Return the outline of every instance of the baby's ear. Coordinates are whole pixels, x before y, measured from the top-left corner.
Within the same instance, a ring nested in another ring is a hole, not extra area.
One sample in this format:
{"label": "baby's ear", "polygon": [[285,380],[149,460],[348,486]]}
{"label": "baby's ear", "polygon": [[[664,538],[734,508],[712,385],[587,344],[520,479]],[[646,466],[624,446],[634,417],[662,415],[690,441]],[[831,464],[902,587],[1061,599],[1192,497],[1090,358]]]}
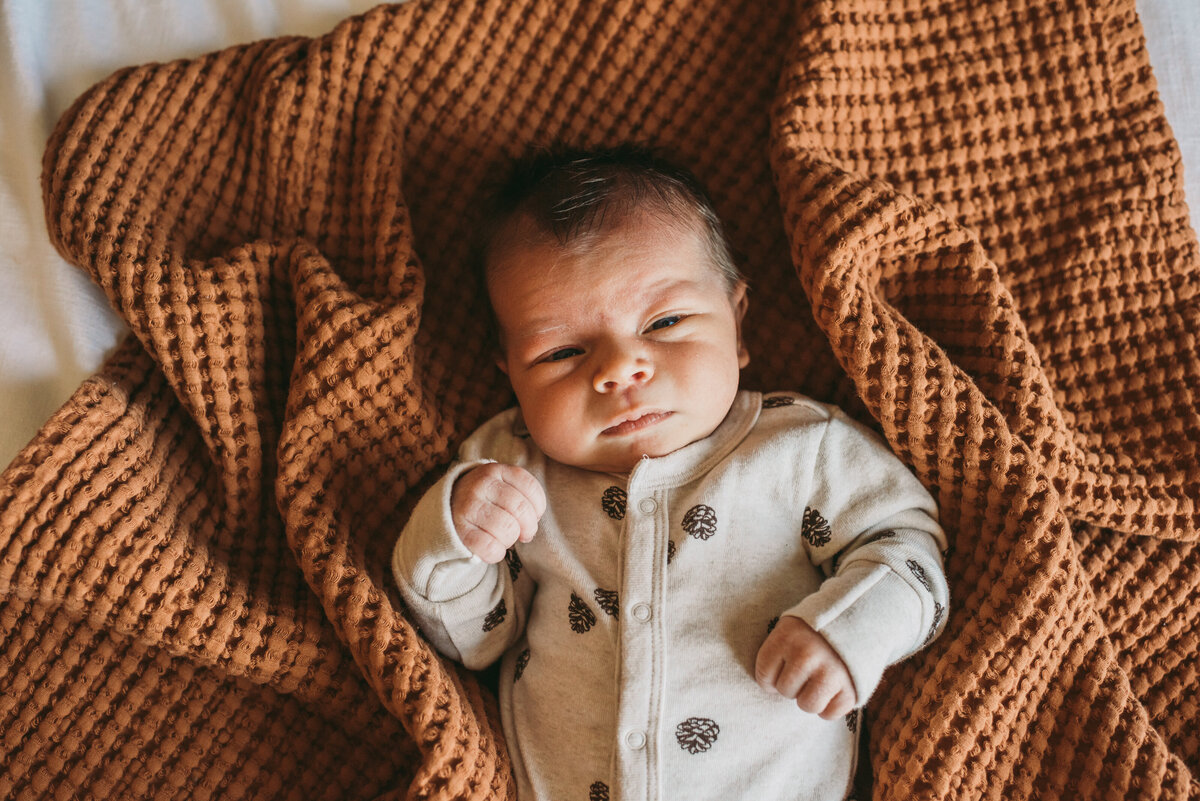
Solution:
{"label": "baby's ear", "polygon": [[507,355],[503,334],[498,330],[498,326],[493,320],[493,326],[489,334],[487,346],[491,353],[494,362],[497,366],[505,375],[509,375]]}
{"label": "baby's ear", "polygon": [[734,310],[737,333],[737,350],[739,369],[747,366],[750,360],[749,351],[745,346],[742,334],[742,323],[748,307],[747,283],[742,279],[735,287],[731,295],[731,301]]}

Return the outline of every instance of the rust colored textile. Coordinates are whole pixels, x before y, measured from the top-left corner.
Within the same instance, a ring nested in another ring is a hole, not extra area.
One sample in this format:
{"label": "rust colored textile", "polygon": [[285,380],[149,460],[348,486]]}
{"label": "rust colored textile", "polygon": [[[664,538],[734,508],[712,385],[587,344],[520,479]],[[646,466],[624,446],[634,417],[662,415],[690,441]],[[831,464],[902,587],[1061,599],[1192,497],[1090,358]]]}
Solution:
{"label": "rust colored textile", "polygon": [[1177,799],[1200,796],[1200,552],[1200,375],[1197,247],[1180,190],[1180,160],[1154,91],[1133,0],[848,0],[844,2],[449,0],[378,8],[321,37],[266,40],[187,61],[126,69],[90,90],[62,118],[46,150],[44,182],[49,231],[62,253],[93,275],[134,333],[17,457],[0,479],[0,798],[511,798],[513,790],[494,705],[484,683],[437,658],[407,621],[386,572],[387,554],[407,510],[466,434],[512,399],[482,346],[485,310],[466,268],[477,193],[504,160],[535,141],[650,142],[670,150],[709,184],[752,285],[745,386],[806,391],[876,425],[937,498],[953,543],[948,563],[954,601],[947,631],[929,650],[889,672],[868,711],[875,799]]}

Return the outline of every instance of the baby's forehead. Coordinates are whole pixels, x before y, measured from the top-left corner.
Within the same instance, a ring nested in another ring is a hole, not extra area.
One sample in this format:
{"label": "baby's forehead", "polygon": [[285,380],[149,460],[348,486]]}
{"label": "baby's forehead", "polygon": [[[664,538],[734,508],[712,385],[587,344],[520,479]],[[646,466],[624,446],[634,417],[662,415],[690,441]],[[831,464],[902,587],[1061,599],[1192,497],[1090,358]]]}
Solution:
{"label": "baby's forehead", "polygon": [[[688,240],[703,247],[708,265],[718,274],[722,271],[709,252],[704,229],[699,219],[689,219],[686,214],[667,215],[660,210],[644,209],[640,214],[636,211],[608,220],[565,239],[528,215],[514,215],[493,237],[484,253],[484,271],[489,284],[502,273],[511,275],[513,270],[542,269],[560,259],[621,250],[633,238],[642,250],[673,249]],[[653,262],[646,268],[653,269]]]}

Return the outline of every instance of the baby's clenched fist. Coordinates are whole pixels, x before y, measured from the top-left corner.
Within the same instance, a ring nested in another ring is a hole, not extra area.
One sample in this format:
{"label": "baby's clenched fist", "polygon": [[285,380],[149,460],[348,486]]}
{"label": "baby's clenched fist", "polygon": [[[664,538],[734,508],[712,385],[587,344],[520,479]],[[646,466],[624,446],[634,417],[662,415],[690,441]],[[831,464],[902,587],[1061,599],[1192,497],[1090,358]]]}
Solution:
{"label": "baby's clenched fist", "polygon": [[756,660],[755,679],[763,689],[777,692],[786,698],[794,699],[800,709],[830,719],[846,715],[855,705],[856,693],[853,681],[843,660],[824,637],[806,622],[793,616],[782,616],[761,647]]}
{"label": "baby's clenched fist", "polygon": [[533,475],[521,467],[497,463],[491,463],[471,469],[457,478],[451,492],[451,515],[456,530],[465,547],[486,563],[497,563],[504,559],[507,549],[517,542],[529,542],[536,534],[539,520],[546,510],[546,498],[543,488]]}

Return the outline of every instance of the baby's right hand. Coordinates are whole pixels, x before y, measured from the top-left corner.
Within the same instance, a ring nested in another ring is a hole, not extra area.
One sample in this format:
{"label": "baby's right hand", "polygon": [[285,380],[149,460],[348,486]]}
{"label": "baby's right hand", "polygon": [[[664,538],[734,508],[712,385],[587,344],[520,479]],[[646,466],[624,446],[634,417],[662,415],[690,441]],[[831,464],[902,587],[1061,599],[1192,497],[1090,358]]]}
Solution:
{"label": "baby's right hand", "polygon": [[451,518],[462,543],[484,562],[494,564],[504,559],[506,551],[517,541],[528,542],[536,535],[539,520],[546,510],[546,498],[543,488],[533,475],[521,467],[497,463],[491,463],[471,469],[457,478],[451,492]]}

